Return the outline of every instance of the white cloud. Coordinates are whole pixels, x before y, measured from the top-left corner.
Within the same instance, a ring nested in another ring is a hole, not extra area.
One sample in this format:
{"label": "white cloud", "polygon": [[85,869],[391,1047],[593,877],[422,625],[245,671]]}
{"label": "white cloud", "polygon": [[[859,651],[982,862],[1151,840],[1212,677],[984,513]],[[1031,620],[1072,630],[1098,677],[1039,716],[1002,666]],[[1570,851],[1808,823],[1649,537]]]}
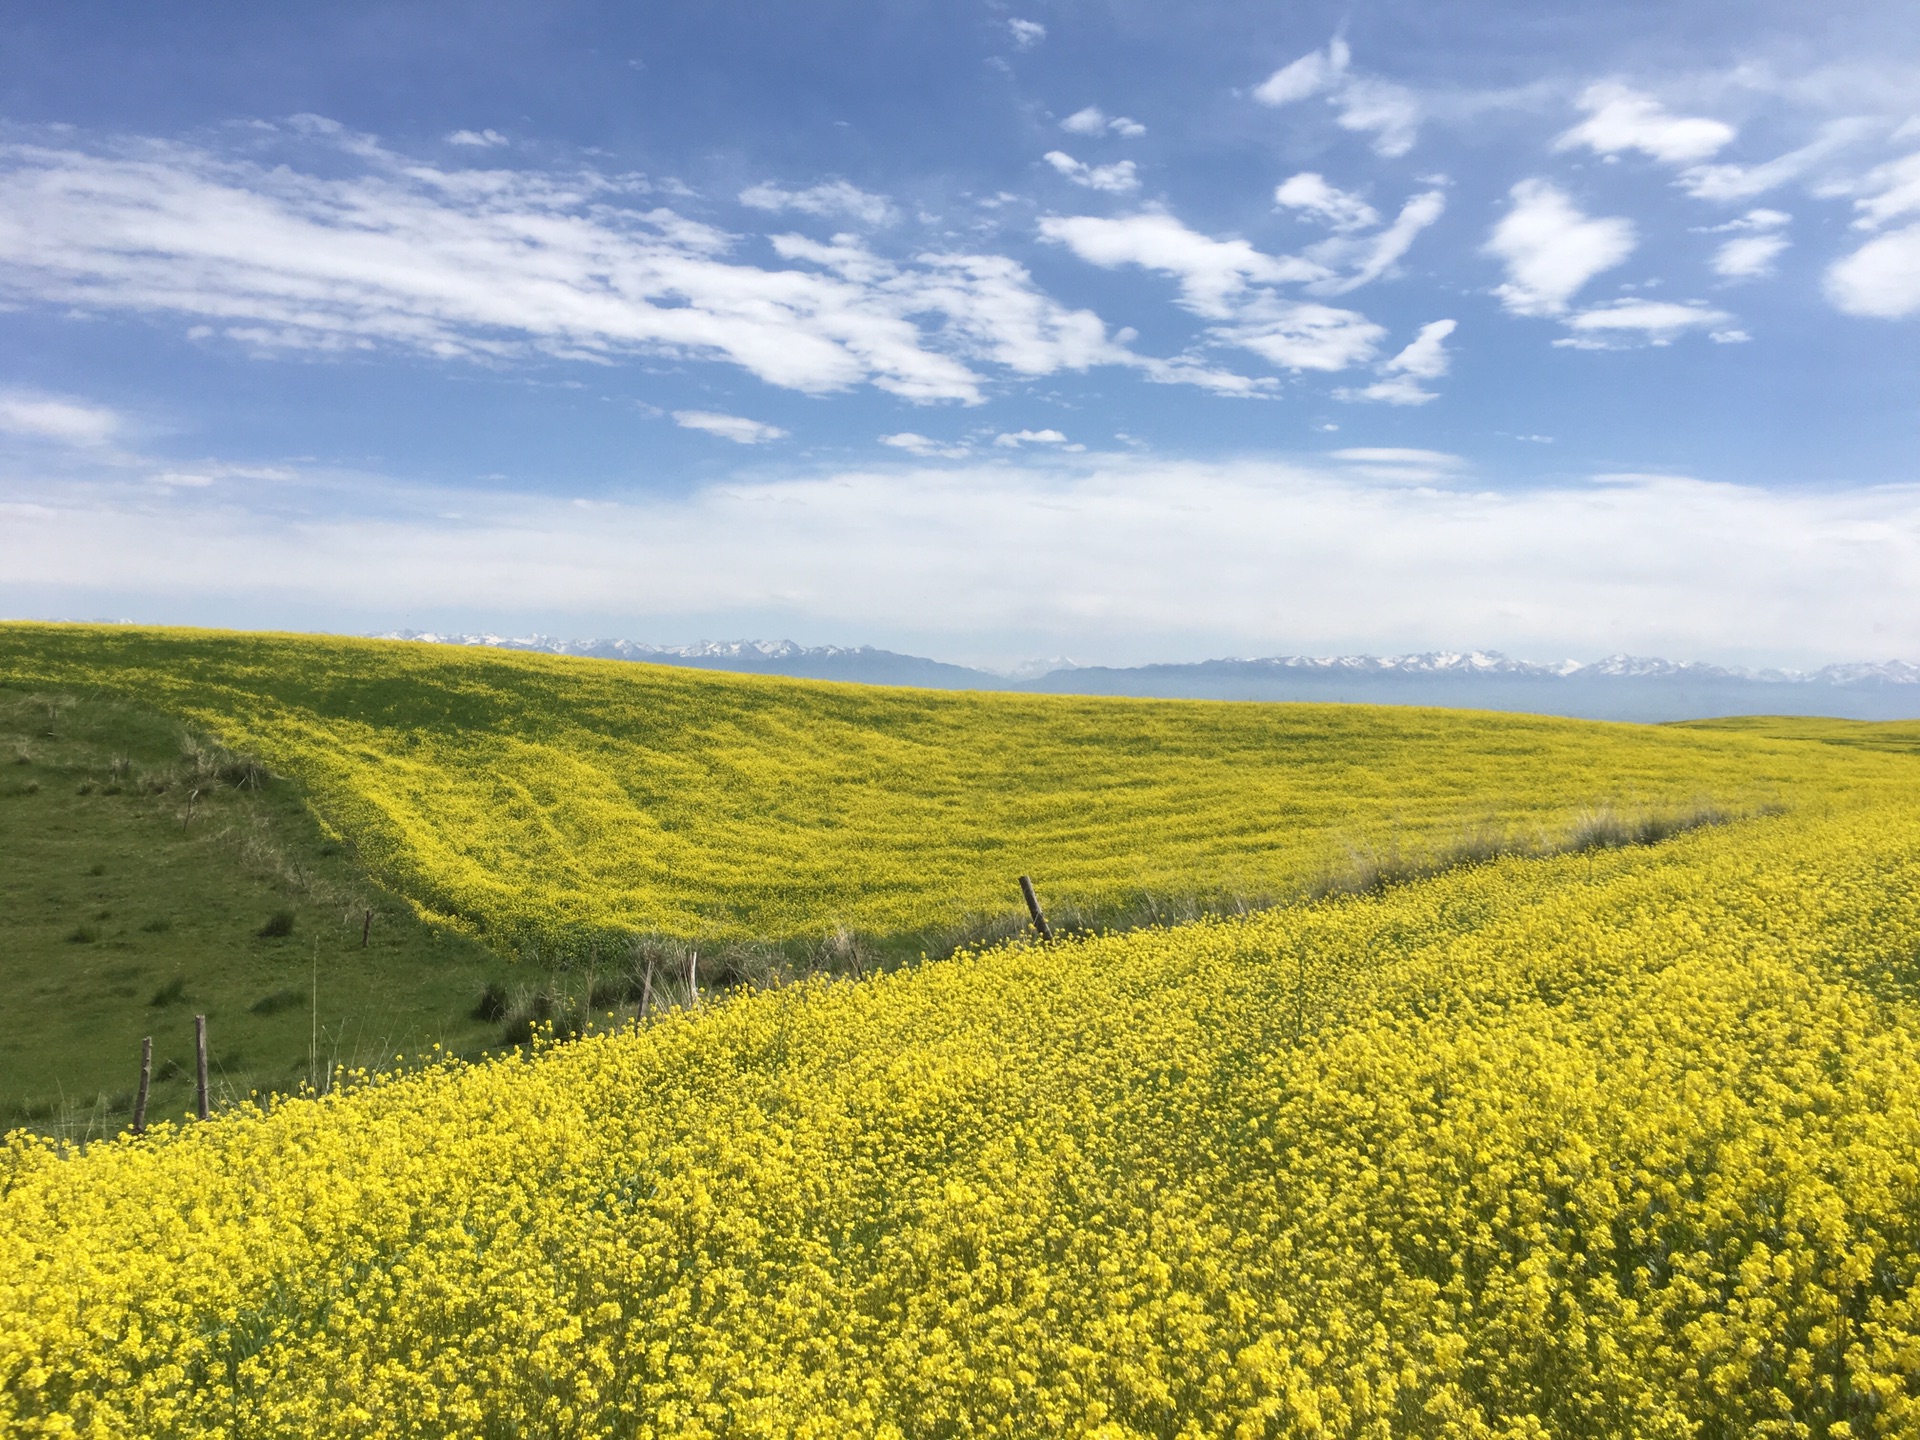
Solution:
{"label": "white cloud", "polygon": [[868,193],[843,180],[835,180],[799,190],[786,190],[769,181],[741,191],[738,198],[743,205],[767,211],[795,210],[818,216],[844,215],[871,225],[884,225],[896,218],[894,208],[885,197]]}
{"label": "white cloud", "polygon": [[1709,234],[1767,232],[1787,226],[1793,218],[1787,212],[1766,208],[1755,208],[1736,218],[1718,225],[1693,227],[1695,233]]}
{"label": "white cloud", "polygon": [[973,452],[967,444],[942,442],[914,432],[900,432],[895,434],[880,436],[879,443],[925,458],[937,458],[956,459],[965,458]]}
{"label": "white cloud", "polygon": [[1126,138],[1135,138],[1146,133],[1146,126],[1125,116],[1108,117],[1098,106],[1090,105],[1074,113],[1060,122],[1060,128],[1071,133],[1094,137],[1111,133]]}
{"label": "white cloud", "polygon": [[1456,454],[1428,449],[1397,447],[1350,447],[1330,452],[1334,457],[1345,461],[1413,465],[1425,468],[1454,470],[1466,468],[1466,461]]}
{"label": "white cloud", "polygon": [[93,404],[22,389],[0,389],[0,433],[80,448],[96,448],[110,444],[122,427],[119,418],[112,410]]}
{"label": "white cloud", "polygon": [[1044,24],[1026,19],[1014,18],[1007,21],[1008,28],[1013,42],[1018,49],[1027,50],[1036,46],[1044,40],[1048,31]]}
{"label": "white cloud", "polygon": [[1333,459],[1344,462],[1346,477],[1406,486],[1442,486],[1457,482],[1468,467],[1464,458],[1448,452],[1408,447],[1349,447],[1330,452]]}
{"label": "white cloud", "polygon": [[1616,82],[1601,82],[1588,87],[1577,102],[1589,118],[1556,138],[1553,149],[1563,150],[1583,145],[1605,156],[1632,149],[1673,165],[1703,161],[1730,143],[1738,134],[1733,126],[1710,118],[1674,116],[1658,100]]}
{"label": "white cloud", "polygon": [[282,466],[242,465],[217,461],[208,461],[179,468],[169,468],[153,473],[149,478],[152,484],[169,487],[185,487],[203,489],[229,479],[255,480],[283,484],[300,479],[298,471]]}
{"label": "white cloud", "polygon": [[1044,158],[1057,172],[1083,187],[1110,193],[1125,193],[1138,188],[1135,162],[1126,160],[1103,166],[1090,166],[1061,151],[1048,151]]}
{"label": "white cloud", "polygon": [[1764,277],[1772,272],[1775,260],[1791,243],[1780,234],[1759,234],[1737,237],[1726,241],[1717,249],[1710,263],[1716,274],[1731,281]]}
{"label": "white cloud", "polygon": [[1591,218],[1582,213],[1562,190],[1543,180],[1529,179],[1512,186],[1513,207],[1494,229],[1485,250],[1504,262],[1509,281],[1495,291],[1509,310],[1522,315],[1551,315],[1563,312],[1574,294],[1595,276],[1622,263],[1636,246],[1634,226],[1625,218]]}
{"label": "white cloud", "polygon": [[1858,118],[1845,118],[1827,123],[1814,142],[1760,165],[1721,164],[1695,166],[1682,173],[1681,184],[1696,198],[1717,201],[1736,201],[1750,198],[1801,177],[1833,153],[1861,138],[1871,126]]}
{"label": "white cloud", "polygon": [[1416,142],[1421,113],[1418,100],[1412,91],[1392,83],[1368,77],[1354,77],[1347,81],[1341,92],[1338,122],[1346,130],[1373,134],[1373,149],[1383,157],[1392,158],[1407,154]]}
{"label": "white cloud", "polygon": [[1069,444],[1066,436],[1060,430],[1050,428],[1039,430],[1025,429],[1015,432],[1007,432],[996,435],[993,443],[997,448],[1016,449],[1028,444],[1036,444],[1061,447],[1065,452],[1074,453],[1083,452],[1086,446]]}
{"label": "white cloud", "polygon": [[1343,78],[1350,63],[1350,49],[1343,40],[1335,38],[1324,51],[1317,50],[1301,57],[1273,73],[1252,92],[1255,100],[1266,106],[1280,107],[1321,93]]}
{"label": "white cloud", "polygon": [[1920,209],[1920,153],[1915,153],[1877,167],[1866,175],[1858,187],[1869,192],[1854,202],[1859,215],[1857,223],[1863,228],[1876,228],[1890,220]]}
{"label": "white cloud", "polygon": [[1276,366],[1293,370],[1336,371],[1370,360],[1385,330],[1360,313],[1311,302],[1291,302],[1264,291],[1241,309],[1233,323],[1215,327],[1212,333],[1221,340],[1255,352]]}
{"label": "white cloud", "polygon": [[1277,204],[1318,216],[1340,232],[1369,228],[1379,223],[1379,214],[1360,197],[1333,187],[1317,172],[1300,172],[1276,187],[1274,198]]}
{"label": "white cloud", "polygon": [[491,129],[478,130],[462,129],[451,133],[446,138],[448,143],[462,146],[486,148],[502,146],[508,144],[507,137]]}
{"label": "white cloud", "polygon": [[[987,361],[1029,376],[1096,364],[1153,365],[1110,339],[1097,315],[1067,308],[1038,291],[1026,269],[1000,255],[925,253],[908,263],[882,260],[845,235],[826,245],[789,236],[774,244],[789,264],[770,270],[732,257],[738,238],[665,209],[631,207],[636,182],[583,172],[447,171],[386,155],[364,137],[342,139],[347,173],[314,174],[167,143],[125,141],[95,150],[0,146],[0,302],[35,302],[78,310],[182,316],[195,336],[221,337],[257,352],[403,349],[445,359],[499,361],[534,355],[603,362],[638,353],[733,364],[771,384],[817,394],[867,384],[914,401],[981,401],[985,380],[969,361]],[[866,204],[859,191],[826,186],[777,198]],[[333,130],[313,128],[309,136],[339,141]]]}
{"label": "white cloud", "polygon": [[1554,343],[1575,348],[1616,348],[1634,342],[1664,346],[1686,331],[1728,326],[1733,316],[1700,304],[1639,300],[1620,300],[1573,315],[1564,321],[1574,336]]}
{"label": "white cloud", "polygon": [[989,255],[921,255],[919,271],[907,272],[881,291],[905,310],[931,309],[946,315],[945,335],[967,353],[977,355],[1021,375],[1036,376],[1106,364],[1132,365],[1145,363],[1108,336],[1098,316],[1087,310],[1070,310],[1035,289],[1026,268],[1005,257]]}
{"label": "white cloud", "polygon": [[674,421],[681,427],[704,432],[744,445],[756,445],[787,437],[789,432],[779,427],[745,418],[717,412],[689,410],[673,411]]}
{"label": "white cloud", "polygon": [[1183,306],[1200,315],[1223,318],[1232,315],[1247,285],[1295,282],[1326,277],[1325,268],[1297,257],[1267,255],[1240,239],[1216,240],[1193,231],[1167,213],[1151,210],[1120,218],[1079,216],[1042,218],[1039,229],[1043,238],[1066,245],[1078,258],[1107,269],[1132,264],[1175,277],[1180,282]]}
{"label": "white cloud", "polygon": [[1437,393],[1424,388],[1420,382],[1440,378],[1448,373],[1451,361],[1443,343],[1458,327],[1453,319],[1442,319],[1424,325],[1411,343],[1376,368],[1382,379],[1364,388],[1338,390],[1335,395],[1344,400],[1374,401],[1400,405],[1421,405],[1438,398]]}
{"label": "white cloud", "polygon": [[1633,652],[1676,656],[1920,654],[1920,486],[1765,488],[1673,477],[1486,487],[1467,479],[1399,484],[1358,471],[1461,473],[1442,452],[1307,463],[1181,464],[1113,455],[858,468],[787,482],[741,479],[583,510],[560,498],[415,489],[385,477],[296,488],[292,503],[252,510],[215,491],[154,494],[0,481],[0,606],[8,613],[144,613],[214,623],[373,630],[406,613],[586,634],[646,618],[658,637],[798,632],[924,653],[1063,653],[1115,663],[1244,654],[1388,652],[1476,644],[1528,656]]}
{"label": "white cloud", "polygon": [[1357,268],[1349,274],[1336,280],[1319,282],[1313,288],[1324,293],[1337,294],[1346,293],[1365,285],[1387,273],[1406,253],[1419,233],[1437,220],[1446,208],[1444,192],[1432,190],[1414,196],[1404,206],[1392,225],[1373,238]]}
{"label": "white cloud", "polygon": [[[1360,313],[1281,297],[1271,285],[1329,278],[1325,266],[1298,257],[1265,255],[1241,239],[1217,240],[1194,231],[1164,212],[1155,210],[1124,217],[1045,217],[1040,224],[1041,237],[1067,245],[1080,258],[1109,269],[1132,263],[1177,278],[1184,308],[1218,322],[1207,332],[1214,342],[1245,348],[1284,369],[1331,371],[1368,360],[1384,331]],[[1239,376],[1167,373],[1164,369],[1152,378],[1185,380],[1229,393],[1252,393],[1258,385]]]}
{"label": "white cloud", "polygon": [[1920,314],[1920,224],[1878,236],[1834,264],[1826,272],[1824,289],[1831,302],[1845,314],[1890,319]]}
{"label": "white cloud", "polygon": [[1272,74],[1251,92],[1257,103],[1276,108],[1324,93],[1338,109],[1337,124],[1350,131],[1372,134],[1375,152],[1390,158],[1405,154],[1414,145],[1422,112],[1417,95],[1402,86],[1351,71],[1351,51],[1344,41],[1336,37],[1324,51],[1311,52]]}

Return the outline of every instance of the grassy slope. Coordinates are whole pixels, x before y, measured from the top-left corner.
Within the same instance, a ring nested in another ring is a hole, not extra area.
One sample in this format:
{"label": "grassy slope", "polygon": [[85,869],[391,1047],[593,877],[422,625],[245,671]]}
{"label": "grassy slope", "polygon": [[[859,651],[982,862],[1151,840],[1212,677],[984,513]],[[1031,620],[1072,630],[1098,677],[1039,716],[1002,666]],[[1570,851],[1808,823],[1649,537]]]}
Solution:
{"label": "grassy slope", "polygon": [[[70,1136],[116,1127],[130,1107],[142,1035],[155,1038],[154,1115],[179,1114],[192,1102],[192,1014],[209,1014],[214,1085],[223,1097],[293,1087],[306,1078],[316,1017],[321,1061],[363,1065],[438,1041],[464,1052],[498,1037],[498,1027],[469,1019],[477,991],[509,968],[471,940],[426,926],[400,898],[369,882],[340,843],[324,837],[294,784],[268,779],[260,789],[219,787],[197,800],[186,824],[187,779],[180,721],[127,702],[59,696],[0,685],[0,986],[9,1021],[0,1031],[0,1129],[24,1121]],[[256,933],[281,910],[293,915],[292,934],[268,938]],[[364,915],[375,914],[361,949]],[[318,1016],[311,1006],[317,968]]]}
{"label": "grassy slope", "polygon": [[881,934],[936,927],[1008,906],[1017,873],[1034,873],[1049,900],[1114,905],[1151,893],[1288,897],[1361,850],[1443,851],[1475,827],[1552,836],[1585,807],[1681,808],[1706,798],[1736,809],[1800,801],[1908,772],[1909,756],[1806,743],[1803,730],[1645,727],[1468,712],[908,691],[706,673],[641,665],[332,638],[14,624],[0,628],[0,675],[20,684],[108,686],[141,694],[259,752],[306,786],[321,816],[399,891],[500,947],[579,944],[594,932],[655,931],[690,937],[818,935],[840,924]]}

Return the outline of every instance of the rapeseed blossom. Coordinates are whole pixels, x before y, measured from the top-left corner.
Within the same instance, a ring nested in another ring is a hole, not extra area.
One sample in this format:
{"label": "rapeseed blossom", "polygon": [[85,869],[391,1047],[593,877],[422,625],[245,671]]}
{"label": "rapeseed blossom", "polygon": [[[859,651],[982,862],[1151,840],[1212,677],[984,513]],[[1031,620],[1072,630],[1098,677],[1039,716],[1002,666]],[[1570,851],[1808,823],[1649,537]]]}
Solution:
{"label": "rapeseed blossom", "polygon": [[661,666],[342,638],[80,626],[0,625],[0,675],[17,684],[110,687],[183,715],[301,781],[315,810],[399,895],[506,952],[584,952],[645,931],[692,939],[817,939],[840,928],[877,934],[926,933],[1019,905],[1013,877],[1030,872],[1051,901],[1117,908],[1151,897],[1289,900],[1325,877],[1390,856],[1415,862],[1496,836],[1548,849],[1594,806],[1636,813],[1685,812],[1704,803],[1735,813],[1830,799],[1906,772],[1909,757],[1815,744],[1777,734],[1381,707],[1247,704],[903,690],[680,670]]}
{"label": "rapeseed blossom", "polygon": [[1697,832],[1654,848],[1486,864],[1372,895],[1128,935],[990,949],[866,982],[809,982],[477,1067],[448,1064],[71,1153],[16,1134],[0,1162],[0,1424],[24,1435],[1185,1437],[1860,1436],[1920,1434],[1920,971],[1920,811],[1912,778],[1796,813]]}

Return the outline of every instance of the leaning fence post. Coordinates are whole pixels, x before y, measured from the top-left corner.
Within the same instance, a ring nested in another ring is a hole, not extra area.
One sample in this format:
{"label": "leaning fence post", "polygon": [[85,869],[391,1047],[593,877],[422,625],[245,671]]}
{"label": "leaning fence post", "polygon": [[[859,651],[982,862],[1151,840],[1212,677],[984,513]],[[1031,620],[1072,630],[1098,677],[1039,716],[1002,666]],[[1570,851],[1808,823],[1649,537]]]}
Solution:
{"label": "leaning fence post", "polygon": [[207,1020],[205,1014],[195,1015],[195,1031],[197,1074],[197,1104],[198,1118],[203,1121],[210,1119],[207,1038]]}
{"label": "leaning fence post", "polygon": [[1046,920],[1031,881],[1027,875],[1020,875],[1019,884],[1029,911],[1034,927],[1047,942],[1053,939],[1051,930]]}
{"label": "leaning fence post", "polygon": [[139,1080],[134,1109],[132,1130],[135,1137],[144,1136],[151,1077],[152,1037],[143,1037]]}

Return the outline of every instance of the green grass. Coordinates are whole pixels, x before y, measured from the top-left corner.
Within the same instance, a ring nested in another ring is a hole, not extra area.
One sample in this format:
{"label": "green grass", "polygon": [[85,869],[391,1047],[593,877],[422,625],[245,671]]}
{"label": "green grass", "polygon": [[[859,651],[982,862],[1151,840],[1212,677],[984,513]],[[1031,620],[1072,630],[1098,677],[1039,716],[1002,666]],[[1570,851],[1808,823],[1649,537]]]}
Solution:
{"label": "green grass", "polygon": [[438,1043],[467,1054],[498,1040],[501,1026],[469,1018],[485,985],[503,983],[511,968],[472,940],[422,922],[405,901],[367,878],[347,846],[324,835],[295,783],[247,771],[174,718],[122,699],[0,685],[0,1021],[0,1130],[22,1123],[75,1138],[118,1128],[130,1111],[142,1036],[155,1039],[153,1116],[178,1114],[192,1106],[193,1015],[207,1014],[216,1099],[311,1082],[310,1046],[317,1027],[320,1067],[372,1065]]}

